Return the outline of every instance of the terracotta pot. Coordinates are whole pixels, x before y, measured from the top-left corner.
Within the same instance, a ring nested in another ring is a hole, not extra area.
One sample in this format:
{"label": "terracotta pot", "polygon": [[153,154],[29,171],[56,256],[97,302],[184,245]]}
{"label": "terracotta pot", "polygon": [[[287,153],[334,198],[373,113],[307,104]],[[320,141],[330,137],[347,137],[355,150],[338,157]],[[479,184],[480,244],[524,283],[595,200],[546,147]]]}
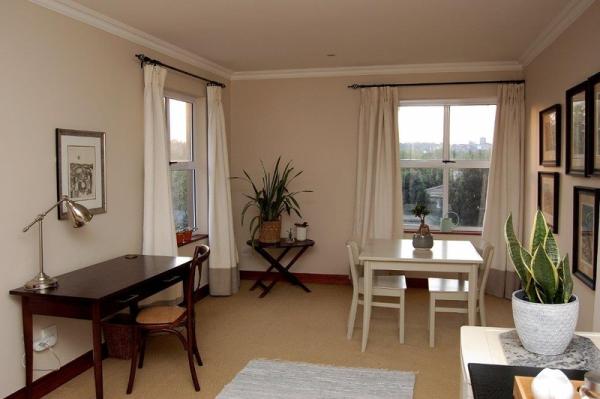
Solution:
{"label": "terracotta pot", "polygon": [[180,245],[185,243],[191,241],[192,235],[192,230],[184,230],[182,231],[176,232],[176,236],[177,244]]}
{"label": "terracotta pot", "polygon": [[281,235],[281,220],[274,221],[262,221],[261,223],[259,235],[259,241],[263,243],[276,243],[280,241]]}

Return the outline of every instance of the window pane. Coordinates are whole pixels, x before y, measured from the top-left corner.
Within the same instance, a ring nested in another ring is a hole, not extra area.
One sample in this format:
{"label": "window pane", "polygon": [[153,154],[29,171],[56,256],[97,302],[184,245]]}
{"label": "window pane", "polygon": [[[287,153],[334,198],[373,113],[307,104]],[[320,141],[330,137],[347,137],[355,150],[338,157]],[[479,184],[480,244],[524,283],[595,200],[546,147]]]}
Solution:
{"label": "window pane", "polygon": [[407,160],[442,159],[443,153],[443,140],[444,106],[399,106],[398,120],[400,144],[400,153],[401,159]]}
{"label": "window pane", "polygon": [[418,204],[424,204],[429,208],[430,213],[426,218],[426,223],[432,227],[439,227],[442,215],[443,201],[443,173],[441,168],[407,168],[402,169],[403,191],[404,225],[419,225],[419,219],[412,214],[412,209]]}
{"label": "window pane", "polygon": [[452,159],[467,160],[490,160],[492,145],[495,120],[496,105],[461,105],[459,106],[450,106],[450,154]]}
{"label": "window pane", "polygon": [[455,223],[458,222],[458,228],[463,227],[482,227],[485,209],[488,175],[488,169],[471,168],[469,169],[450,169],[449,174],[449,210],[448,215]]}
{"label": "window pane", "polygon": [[177,230],[195,227],[194,194],[194,170],[171,170],[171,181],[173,208],[175,226]]}
{"label": "window pane", "polygon": [[167,98],[168,110],[168,123],[170,139],[170,157],[172,162],[187,162],[192,161],[192,103]]}

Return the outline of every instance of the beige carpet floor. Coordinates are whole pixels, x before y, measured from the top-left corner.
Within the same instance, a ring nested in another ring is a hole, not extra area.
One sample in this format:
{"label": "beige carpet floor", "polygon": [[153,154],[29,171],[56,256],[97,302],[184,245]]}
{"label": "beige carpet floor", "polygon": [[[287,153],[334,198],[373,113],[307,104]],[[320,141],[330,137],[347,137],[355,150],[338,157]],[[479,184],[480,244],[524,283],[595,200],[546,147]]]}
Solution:
{"label": "beige carpet floor", "polygon": [[[257,291],[249,292],[250,282],[244,281],[239,293],[231,297],[203,299],[198,305],[198,338],[204,366],[197,368],[202,388],[200,393],[194,392],[185,354],[175,337],[157,336],[149,340],[144,368],[138,371],[132,396],[125,395],[130,362],[111,358],[104,360],[104,380],[105,398],[214,398],[250,360],[258,358],[279,359],[343,366],[381,368],[417,372],[415,398],[457,398],[459,394],[459,327],[466,323],[466,315],[454,314],[438,314],[436,330],[436,347],[432,349],[428,346],[427,330],[428,292],[422,289],[407,290],[405,344],[398,343],[397,313],[394,309],[374,308],[368,347],[364,354],[360,350],[362,312],[360,307],[353,339],[346,340],[346,325],[351,293],[351,286],[321,285],[309,285],[313,292],[307,293],[293,286],[280,282],[265,299],[257,299]],[[46,396],[53,399],[73,399],[92,398],[94,394],[93,374],[91,369]],[[509,301],[488,296],[487,301],[488,325],[493,326],[512,326],[512,315]]]}

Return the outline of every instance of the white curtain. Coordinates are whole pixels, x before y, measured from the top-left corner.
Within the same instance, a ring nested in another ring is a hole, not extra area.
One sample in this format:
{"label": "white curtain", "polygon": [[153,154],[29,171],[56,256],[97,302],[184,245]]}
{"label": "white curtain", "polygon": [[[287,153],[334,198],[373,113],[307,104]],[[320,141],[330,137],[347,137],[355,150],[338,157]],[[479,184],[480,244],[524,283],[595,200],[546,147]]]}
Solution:
{"label": "white curtain", "polygon": [[523,84],[503,84],[498,87],[496,118],[491,161],[488,183],[487,196],[482,238],[487,241],[495,247],[494,257],[486,291],[496,296],[510,298],[513,291],[519,288],[518,279],[506,251],[506,244],[504,238],[504,224],[508,216],[512,213],[515,230],[519,238],[522,238],[522,232],[524,212],[523,207],[524,203],[523,194],[524,177],[525,103],[525,89]]}
{"label": "white curtain", "polygon": [[399,103],[397,89],[389,87],[361,89],[360,94],[359,126],[356,193],[355,195],[354,238],[362,247],[369,238],[402,238],[402,218],[403,214],[401,178],[399,160],[398,107]]}
{"label": "white curtain", "polygon": [[211,250],[209,261],[209,283],[211,295],[231,295],[238,291],[239,285],[238,255],[234,237],[228,152],[227,138],[222,100],[222,88],[217,86],[207,86],[208,134],[209,224],[209,238]]}
{"label": "white curtain", "polygon": [[[163,98],[166,69],[153,65],[144,65],[144,196],[143,219],[143,235],[142,254],[150,255],[177,256],[177,249],[173,216],[170,179],[168,144]],[[166,290],[146,300],[145,303],[160,301],[174,301],[182,295],[181,286],[177,285]]]}

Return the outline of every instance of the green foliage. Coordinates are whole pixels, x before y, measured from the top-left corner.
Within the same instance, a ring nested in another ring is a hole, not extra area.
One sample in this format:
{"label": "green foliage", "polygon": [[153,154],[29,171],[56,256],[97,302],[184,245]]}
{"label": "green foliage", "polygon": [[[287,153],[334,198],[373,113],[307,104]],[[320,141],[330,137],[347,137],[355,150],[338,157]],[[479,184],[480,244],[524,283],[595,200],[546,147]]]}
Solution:
{"label": "green foliage", "polygon": [[529,301],[548,304],[566,303],[571,299],[573,284],[567,256],[561,259],[556,241],[543,216],[542,212],[538,210],[531,235],[531,240],[529,251],[523,247],[515,236],[511,214],[505,224],[505,238],[509,255],[519,277],[522,282],[524,291]]}
{"label": "green foliage", "polygon": [[279,219],[282,213],[286,213],[290,215],[294,213],[301,218],[300,207],[295,197],[298,193],[312,192],[312,190],[306,190],[291,192],[288,189],[289,184],[300,175],[303,171],[295,172],[290,160],[286,164],[281,171],[281,157],[279,157],[275,164],[273,172],[267,172],[261,160],[262,170],[263,174],[261,178],[263,187],[259,188],[259,184],[255,183],[246,171],[243,169],[244,177],[234,177],[234,179],[240,179],[249,183],[252,188],[252,193],[243,195],[249,199],[242,209],[242,226],[244,223],[246,214],[249,209],[254,208],[259,213],[250,219],[249,229],[253,240],[260,226],[263,221],[275,221]]}

